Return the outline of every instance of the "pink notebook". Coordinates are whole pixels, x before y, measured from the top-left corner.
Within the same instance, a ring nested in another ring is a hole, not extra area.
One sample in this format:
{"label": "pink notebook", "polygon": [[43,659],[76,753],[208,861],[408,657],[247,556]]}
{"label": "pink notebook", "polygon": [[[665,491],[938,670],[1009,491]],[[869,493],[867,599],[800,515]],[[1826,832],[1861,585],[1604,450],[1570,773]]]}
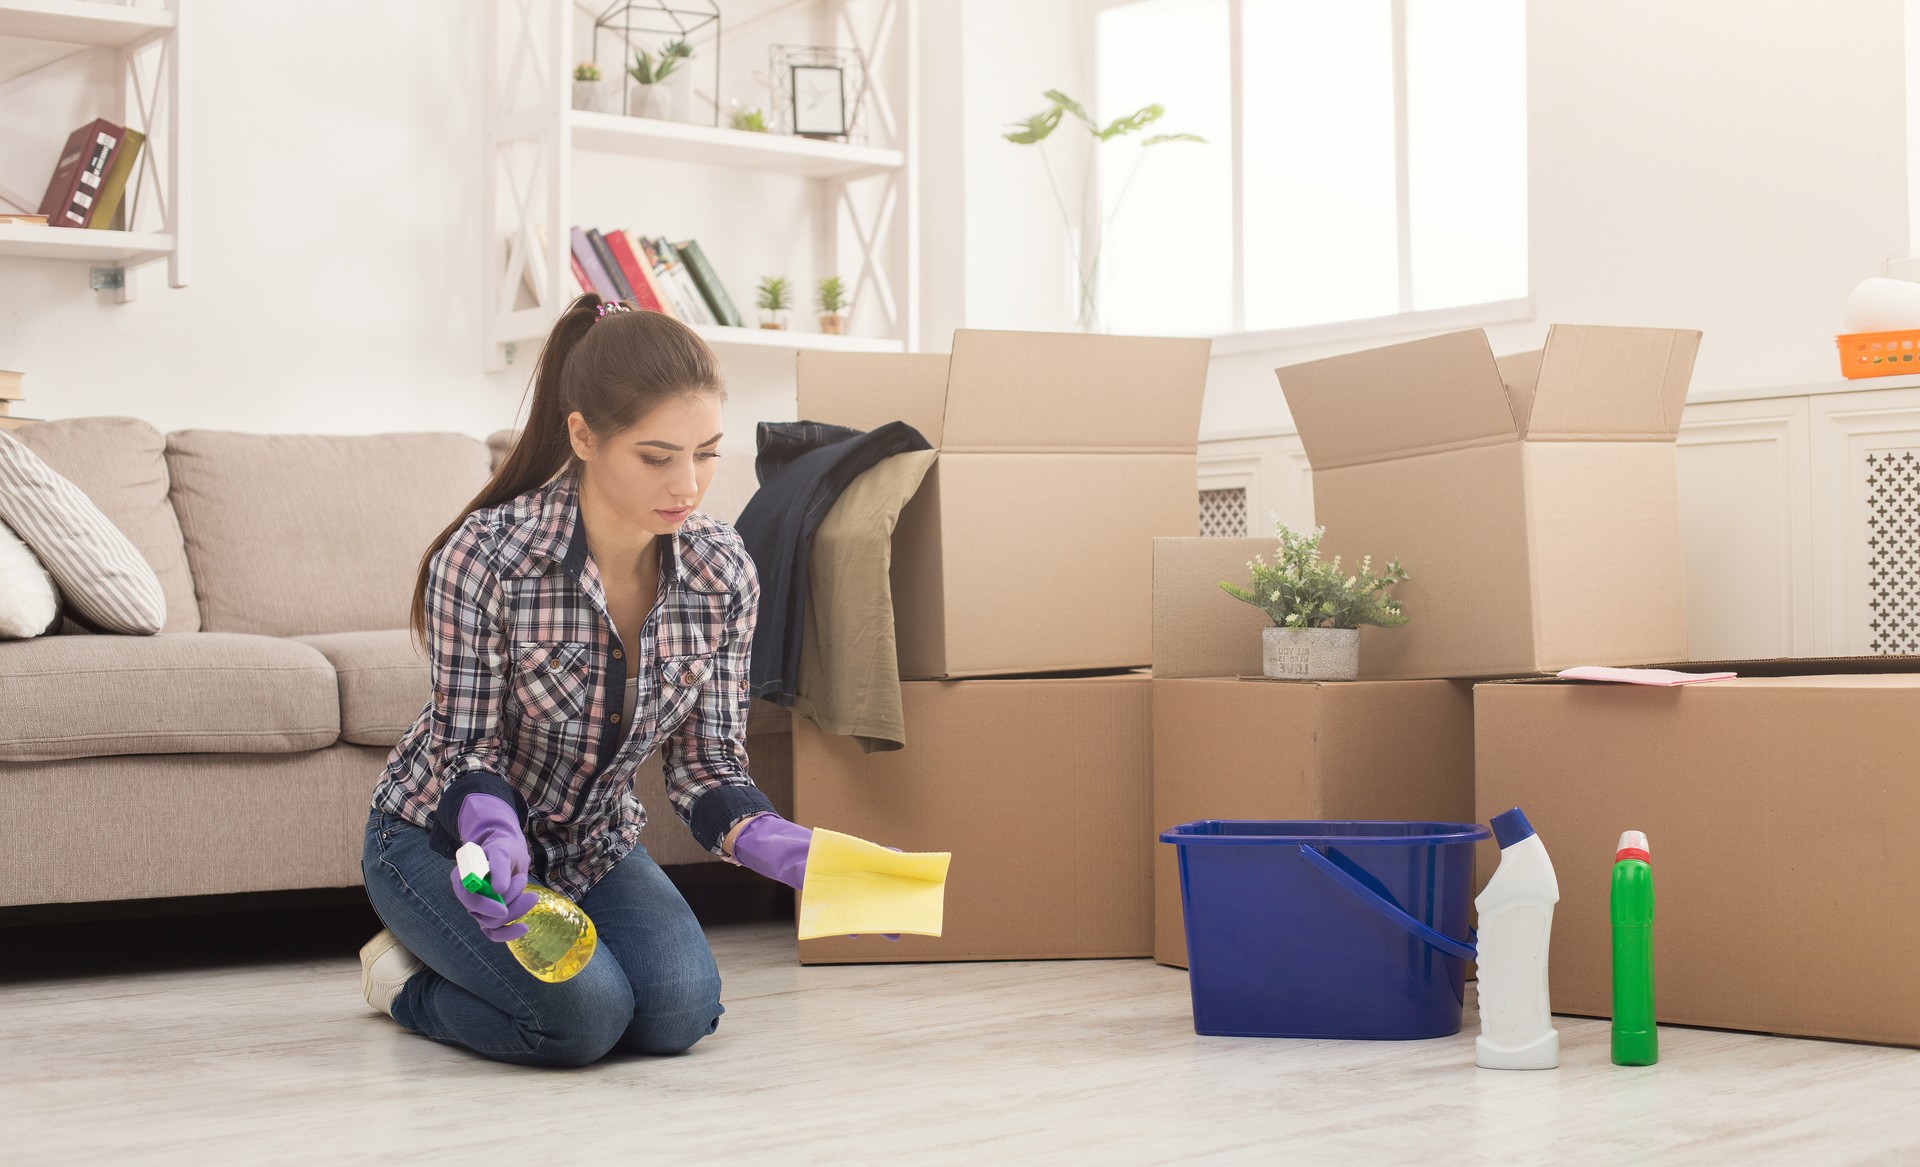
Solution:
{"label": "pink notebook", "polygon": [[1674,686],[1731,679],[1738,675],[1732,672],[1690,673],[1660,669],[1640,669],[1594,666],[1580,666],[1559,671],[1557,677],[1568,679],[1659,686]]}

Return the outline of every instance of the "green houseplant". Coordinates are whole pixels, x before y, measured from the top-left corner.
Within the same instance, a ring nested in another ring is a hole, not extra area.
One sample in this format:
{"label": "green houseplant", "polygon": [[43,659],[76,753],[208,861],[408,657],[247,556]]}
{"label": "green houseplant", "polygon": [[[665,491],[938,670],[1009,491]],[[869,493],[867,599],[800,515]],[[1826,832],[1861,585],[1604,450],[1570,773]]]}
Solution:
{"label": "green houseplant", "polygon": [[[1032,145],[1039,150],[1049,183],[1068,235],[1077,284],[1076,326],[1083,331],[1101,331],[1098,309],[1099,265],[1102,240],[1118,211],[1149,147],[1171,142],[1205,143],[1203,136],[1187,133],[1155,133],[1140,140],[1141,149],[1110,207],[1103,213],[1093,203],[1096,195],[1092,183],[1096,151],[1106,144],[1145,130],[1164,117],[1165,108],[1156,102],[1102,125],[1077,101],[1056,88],[1043,92],[1051,105],[1019,123],[1003,137],[1016,145]],[[1068,114],[1091,135],[1090,151],[1082,175],[1078,222],[1064,201],[1044,144]]]}
{"label": "green houseplant", "polygon": [[848,302],[843,281],[839,275],[822,278],[817,282],[815,291],[821,332],[838,335],[843,332],[845,318],[843,314]]}
{"label": "green houseplant", "polygon": [[690,74],[677,66],[694,56],[692,48],[683,38],[665,42],[656,55],[643,48],[636,50],[633,64],[626,71],[636,84],[628,93],[628,114],[636,116],[684,120],[690,96]]}
{"label": "green houseplant", "polygon": [[1258,555],[1248,565],[1251,578],[1247,587],[1221,580],[1219,586],[1233,597],[1262,609],[1274,623],[1263,631],[1263,672],[1270,677],[1304,680],[1352,680],[1358,675],[1359,626],[1397,627],[1408,622],[1399,602],[1386,592],[1410,577],[1397,560],[1390,561],[1384,574],[1371,571],[1372,556],[1363,558],[1356,572],[1342,572],[1340,556],[1325,561],[1319,556],[1324,527],[1303,534],[1275,521],[1279,542],[1274,563]]}
{"label": "green houseplant", "polygon": [[575,109],[607,113],[607,97],[602,72],[593,61],[582,61],[575,66],[572,73],[573,83],[572,105]]}
{"label": "green houseplant", "polygon": [[757,288],[756,305],[761,311],[760,327],[770,329],[784,329],[786,325],[786,313],[791,305],[791,287],[785,276],[769,276],[762,279]]}

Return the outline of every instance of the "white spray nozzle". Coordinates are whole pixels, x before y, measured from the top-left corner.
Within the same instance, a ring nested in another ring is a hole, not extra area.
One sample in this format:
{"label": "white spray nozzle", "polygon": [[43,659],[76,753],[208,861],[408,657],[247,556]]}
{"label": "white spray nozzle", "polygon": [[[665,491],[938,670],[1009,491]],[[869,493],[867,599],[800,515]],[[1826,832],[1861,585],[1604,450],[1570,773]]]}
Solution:
{"label": "white spray nozzle", "polygon": [[1650,853],[1647,837],[1643,832],[1635,830],[1624,831],[1618,843],[1617,850],[1633,849]]}

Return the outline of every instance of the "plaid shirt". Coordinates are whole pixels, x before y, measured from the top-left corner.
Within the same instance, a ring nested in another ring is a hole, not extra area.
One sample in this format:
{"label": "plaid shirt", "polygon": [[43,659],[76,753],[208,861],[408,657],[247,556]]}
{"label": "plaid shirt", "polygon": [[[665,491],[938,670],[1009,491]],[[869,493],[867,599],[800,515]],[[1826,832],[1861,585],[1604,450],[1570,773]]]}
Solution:
{"label": "plaid shirt", "polygon": [[[662,750],[669,801],[703,847],[727,859],[720,841],[739,820],[773,808],[749,777],[745,738],[750,650],[760,594],[756,570],[733,527],[700,513],[690,514],[670,541],[658,606],[644,619],[636,645],[623,646],[608,616],[601,575],[587,552],[571,473],[503,504],[471,513],[429,563],[426,628],[433,698],[390,754],[372,806],[430,830],[442,798],[462,778],[452,801],[503,780],[524,803],[526,831],[536,870],[550,888],[577,900],[636,845],[647,816],[632,791],[639,762]],[[632,724],[621,724],[629,660],[641,663]]]}

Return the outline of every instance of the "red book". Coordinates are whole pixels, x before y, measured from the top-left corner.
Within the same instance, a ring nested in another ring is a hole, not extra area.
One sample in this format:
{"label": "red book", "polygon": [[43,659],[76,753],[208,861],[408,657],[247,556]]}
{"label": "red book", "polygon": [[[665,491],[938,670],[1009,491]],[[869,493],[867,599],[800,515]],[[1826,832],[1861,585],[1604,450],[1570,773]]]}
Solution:
{"label": "red book", "polygon": [[624,231],[613,231],[604,236],[632,291],[634,302],[644,309],[663,313],[665,309],[655,293],[645,271],[628,242]]}
{"label": "red book", "polygon": [[569,257],[571,268],[576,284],[573,295],[577,296],[592,288],[590,277],[578,258],[570,254]]}
{"label": "red book", "polygon": [[76,130],[68,138],[37,213],[47,216],[48,225],[75,228],[88,226],[109,170],[125,136],[122,127],[102,117]]}

